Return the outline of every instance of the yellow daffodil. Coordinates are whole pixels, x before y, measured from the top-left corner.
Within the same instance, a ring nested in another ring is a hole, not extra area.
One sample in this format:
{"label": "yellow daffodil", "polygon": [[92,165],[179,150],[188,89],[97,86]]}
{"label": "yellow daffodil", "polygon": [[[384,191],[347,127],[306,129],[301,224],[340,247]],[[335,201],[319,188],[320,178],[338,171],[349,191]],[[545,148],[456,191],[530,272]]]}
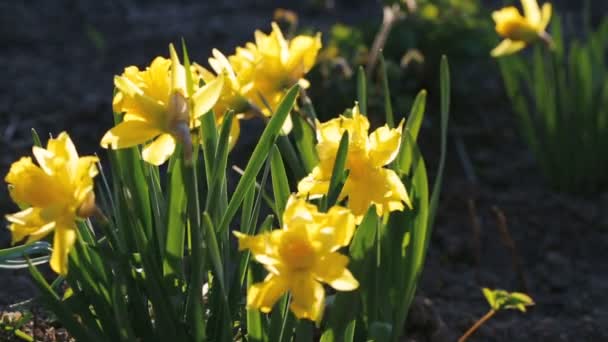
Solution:
{"label": "yellow daffodil", "polygon": [[[199,80],[193,70],[186,70],[180,62],[174,47],[170,45],[170,60],[158,56],[146,70],[141,71],[135,66],[129,66],[121,76],[116,76],[114,81],[117,91],[113,101],[114,111],[118,113],[124,113],[123,121],[107,132],[101,140],[101,147],[116,149],[126,148],[152,141],[143,148],[142,156],[145,161],[155,165],[161,165],[174,153],[176,141],[183,142],[187,160],[191,145],[190,129],[199,124],[198,118],[207,112],[214,106],[222,91],[223,79],[222,75],[210,81],[202,87],[198,87]],[[194,89],[193,94],[189,92],[186,85],[188,71],[193,77]]]}
{"label": "yellow daffodil", "polygon": [[27,209],[5,216],[10,223],[9,229],[12,234],[13,244],[27,238],[27,242],[37,241],[54,231],[53,251],[50,262],[51,268],[56,272],[62,275],[68,274],[68,255],[75,241],[77,234],[75,224],[77,216],[85,217],[90,215],[94,204],[93,177],[97,175],[97,169],[95,165],[98,159],[92,156],[79,157],[75,148],[69,136],[64,131],[55,139],[49,139],[46,149],[39,147],[33,147],[33,154],[38,164],[34,164],[30,157],[24,157],[12,164],[10,170],[5,179],[9,186],[10,195],[14,202]]}
{"label": "yellow daffodil", "polygon": [[283,228],[253,236],[250,236],[234,231],[239,241],[239,250],[249,249],[256,261],[264,265],[269,274],[263,282],[254,284],[248,289],[247,302],[248,308],[261,310],[266,313],[270,312],[276,301],[286,292],[290,292],[292,296],[290,307],[296,317],[320,322],[323,313],[325,293],[322,283],[326,283],[338,291],[350,291],[358,288],[358,283],[346,267],[349,261],[347,257],[337,252],[340,248],[348,245],[353,235],[355,228],[354,217],[347,208],[334,206],[326,213],[320,213],[314,205],[292,196],[287,203],[283,218]]}
{"label": "yellow daffodil", "polygon": [[344,132],[348,132],[349,140],[347,159],[345,167],[349,173],[339,198],[341,200],[348,196],[348,206],[360,221],[371,205],[375,205],[376,211],[379,216],[391,211],[404,210],[404,204],[411,208],[410,200],[405,188],[398,175],[393,170],[382,168],[393,161],[397,155],[400,148],[402,125],[395,129],[391,129],[386,125],[377,129],[368,136],[369,122],[365,116],[360,114],[358,106],[354,106],[351,119],[343,116],[324,123],[317,123],[317,150],[320,162],[307,177],[301,180],[298,186],[298,195],[317,197],[327,193],[340,141]]}
{"label": "yellow daffodil", "polygon": [[317,55],[321,47],[321,40],[320,33],[313,37],[301,35],[297,36],[290,40],[286,40],[277,23],[272,23],[272,32],[268,35],[260,31],[255,31],[255,43],[248,43],[243,47],[237,48],[236,54],[228,58],[236,73],[241,77],[252,80],[252,87],[246,91],[247,98],[261,109],[265,115],[270,115],[280,101],[286,90],[297,83],[305,89],[309,86],[309,82],[302,77],[314,66]]}
{"label": "yellow daffodil", "polygon": [[240,131],[239,119],[243,118],[245,114],[251,109],[246,95],[251,89],[253,85],[250,78],[237,74],[230,63],[227,57],[222,54],[218,49],[212,49],[213,57],[209,58],[209,64],[213,72],[197,64],[194,65],[203,80],[207,83],[211,82],[218,77],[217,75],[224,75],[225,81],[224,86],[218,100],[213,108],[216,116],[216,121],[218,125],[221,123],[225,114],[228,110],[233,110],[236,116],[233,122],[230,137],[230,143],[232,147],[238,138]]}
{"label": "yellow daffodil", "polygon": [[496,47],[492,50],[491,55],[497,57],[512,54],[522,49],[527,45],[541,39],[550,44],[552,40],[545,30],[551,18],[552,8],[550,3],[544,3],[541,10],[536,0],[521,0],[524,12],[524,16],[522,16],[517,8],[512,6],[506,7],[493,12],[492,16],[496,24],[496,32],[505,39]]}

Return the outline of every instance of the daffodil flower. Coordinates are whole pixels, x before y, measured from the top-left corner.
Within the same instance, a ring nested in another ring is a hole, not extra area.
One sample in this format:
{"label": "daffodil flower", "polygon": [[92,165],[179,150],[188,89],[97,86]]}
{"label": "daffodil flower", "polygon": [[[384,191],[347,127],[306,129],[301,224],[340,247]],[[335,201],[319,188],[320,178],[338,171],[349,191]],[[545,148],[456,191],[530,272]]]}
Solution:
{"label": "daffodil flower", "polygon": [[552,40],[545,30],[551,18],[552,8],[550,3],[544,3],[541,10],[536,0],[521,0],[524,12],[523,18],[518,9],[512,6],[506,7],[498,11],[494,11],[492,16],[496,24],[496,32],[505,39],[496,47],[492,50],[491,55],[497,57],[512,54],[522,49],[528,44],[532,43],[540,39],[550,44]]}
{"label": "daffodil flower", "polygon": [[219,76],[223,74],[225,79],[224,86],[218,100],[213,108],[216,116],[216,123],[220,125],[227,110],[232,110],[236,113],[236,118],[233,122],[230,134],[230,146],[234,145],[240,133],[240,125],[239,120],[246,116],[244,115],[251,110],[251,105],[246,96],[247,93],[252,89],[253,85],[249,77],[245,77],[235,72],[227,57],[222,54],[219,50],[213,48],[212,53],[213,56],[208,59],[210,65],[213,72],[197,64],[193,64],[205,83],[211,82]]}
{"label": "daffodil flower", "polygon": [[[272,23],[272,31],[269,35],[259,31],[255,31],[255,43],[248,42],[244,47],[238,47],[235,54],[228,57],[230,64],[240,79],[247,80],[243,93],[250,103],[254,104],[265,116],[270,116],[277,106],[287,90],[297,83],[303,88],[309,88],[309,83],[304,77],[314,65],[319,51],[322,45],[320,33],[313,37],[302,35],[297,36],[290,40],[286,40],[277,23]],[[291,122],[288,116],[282,132],[289,133]]]}
{"label": "daffodil flower", "polygon": [[352,118],[342,116],[324,123],[317,123],[317,138],[318,142],[316,147],[320,161],[310,174],[298,183],[298,194],[303,196],[318,197],[328,193],[330,181],[341,138],[344,132],[348,132],[349,140],[347,159],[345,167],[349,173],[338,200],[348,197],[348,206],[360,221],[370,206],[375,205],[376,212],[380,216],[388,212],[404,209],[405,205],[412,207],[405,188],[398,175],[392,170],[382,167],[394,161],[400,148],[402,125],[395,129],[391,129],[386,125],[377,129],[368,136],[369,122],[365,116],[360,114],[358,106],[354,106]]}
{"label": "daffodil flower", "polygon": [[37,146],[33,147],[33,154],[38,164],[34,164],[30,157],[23,157],[12,165],[5,179],[9,186],[10,195],[14,202],[25,209],[17,213],[6,215],[6,219],[10,222],[8,229],[12,232],[12,243],[20,242],[27,237],[27,243],[40,240],[54,230],[53,252],[50,261],[51,269],[64,276],[68,271],[68,255],[74,244],[77,236],[75,221],[77,217],[87,217],[92,213],[94,206],[93,178],[97,175],[96,163],[98,158],[91,156],[79,157],[75,148],[68,134],[63,132],[55,139],[49,139],[46,149]]}
{"label": "daffodil flower", "polygon": [[348,245],[356,228],[354,218],[348,209],[334,205],[326,214],[318,212],[317,207],[293,196],[288,201],[283,217],[283,228],[253,236],[249,236],[235,231],[239,244],[239,250],[250,249],[256,261],[262,264],[269,273],[263,282],[254,284],[248,289],[247,306],[251,309],[258,309],[265,313],[269,313],[277,300],[286,292],[290,292],[292,297],[290,307],[296,318],[307,319],[319,322],[323,315],[325,293],[322,283],[326,283],[338,291],[351,291],[358,288],[358,282],[346,267],[349,261],[348,257],[337,252],[340,248]]}
{"label": "daffodil flower", "polygon": [[[128,67],[121,76],[116,76],[114,81],[117,91],[113,101],[114,111],[118,113],[124,113],[123,121],[108,131],[101,140],[101,147],[116,149],[126,148],[152,141],[142,149],[142,158],[153,165],[161,165],[173,154],[177,141],[183,143],[187,161],[191,150],[190,129],[198,126],[200,116],[208,112],[215,104],[221,93],[223,85],[223,74],[199,88],[196,73],[185,69],[180,62],[174,47],[170,45],[170,60],[158,56],[144,72],[133,66]],[[193,75],[194,91],[190,93],[186,85],[188,71]]]}

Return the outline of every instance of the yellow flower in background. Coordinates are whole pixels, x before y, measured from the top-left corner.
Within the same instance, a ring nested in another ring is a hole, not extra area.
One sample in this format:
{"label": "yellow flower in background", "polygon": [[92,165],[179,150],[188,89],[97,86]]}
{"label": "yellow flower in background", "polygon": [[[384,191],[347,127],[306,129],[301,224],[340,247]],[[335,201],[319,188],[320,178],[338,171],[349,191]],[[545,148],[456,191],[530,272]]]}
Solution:
{"label": "yellow flower in background", "polygon": [[250,236],[234,231],[239,241],[239,250],[249,249],[256,261],[264,265],[269,274],[263,282],[254,284],[248,289],[247,308],[258,309],[265,313],[270,312],[276,301],[286,292],[290,292],[292,296],[290,308],[297,318],[308,319],[319,322],[323,314],[325,293],[322,283],[326,283],[338,291],[351,291],[357,289],[359,284],[346,267],[349,261],[347,257],[337,252],[340,248],[349,245],[355,229],[355,219],[348,209],[334,205],[326,214],[318,212],[317,207],[293,196],[289,200],[283,214],[283,228],[253,236]]}
{"label": "yellow flower in background", "polygon": [[512,54],[522,49],[527,45],[541,39],[550,44],[551,38],[545,30],[550,20],[552,11],[552,7],[550,3],[544,3],[541,10],[536,0],[521,0],[524,12],[523,18],[518,9],[512,6],[506,7],[493,12],[492,16],[496,24],[496,32],[505,39],[496,47],[492,50],[491,55],[497,57]]}
{"label": "yellow flower in background", "polygon": [[308,81],[304,79],[304,75],[314,66],[318,53],[322,45],[320,33],[313,37],[302,35],[297,36],[290,40],[286,40],[281,30],[276,23],[272,23],[272,31],[269,35],[259,31],[255,31],[255,43],[248,43],[243,47],[237,48],[236,54],[229,57],[230,62],[236,73],[245,79],[251,80],[253,86],[247,90],[246,95],[249,100],[261,109],[265,115],[270,115],[276,108],[286,90],[297,83],[305,89],[309,86]]}
{"label": "yellow flower in background", "polygon": [[398,175],[392,170],[383,167],[395,159],[399,151],[401,141],[402,123],[397,129],[391,129],[386,125],[377,129],[368,136],[369,122],[365,116],[360,114],[358,106],[354,106],[352,113],[352,118],[342,116],[324,123],[317,123],[317,150],[320,162],[309,175],[300,181],[298,185],[298,194],[304,196],[318,197],[328,193],[330,181],[341,138],[345,131],[349,133],[349,142],[347,159],[345,168],[350,171],[338,200],[348,197],[348,206],[360,221],[371,205],[375,205],[376,212],[380,216],[388,212],[404,209],[404,204],[411,208],[411,203],[405,188]]}
{"label": "yellow flower in background", "polygon": [[88,217],[94,204],[93,179],[98,173],[95,163],[99,160],[94,156],[79,157],[74,145],[67,133],[63,132],[55,139],[49,139],[46,149],[37,146],[33,147],[33,153],[38,165],[34,164],[30,157],[24,157],[12,164],[10,170],[4,180],[9,184],[10,197],[21,207],[28,207],[17,213],[6,215],[12,235],[12,242],[15,243],[27,238],[27,243],[39,240],[54,231],[53,251],[50,262],[51,268],[56,272],[62,275],[68,274],[68,255],[77,237],[75,222],[77,216]]}
{"label": "yellow flower in background", "polygon": [[[127,67],[121,76],[116,76],[114,81],[117,91],[113,101],[114,111],[118,113],[124,113],[123,121],[108,131],[101,140],[101,147],[116,149],[126,148],[152,141],[143,147],[142,156],[145,161],[155,165],[161,165],[173,154],[177,140],[185,145],[185,154],[191,150],[190,129],[198,125],[200,116],[208,112],[215,104],[221,93],[223,86],[223,76],[221,75],[200,88],[197,75],[193,70],[186,70],[180,62],[172,43],[170,49],[170,60],[158,56],[146,70],[141,71],[135,66]],[[186,88],[187,71],[193,76],[194,91],[191,95]]]}
{"label": "yellow flower in background", "polygon": [[211,82],[217,78],[217,75],[224,75],[224,86],[218,100],[213,108],[216,116],[216,123],[220,125],[227,110],[233,110],[236,116],[233,122],[230,137],[230,143],[232,147],[238,138],[240,131],[239,119],[243,118],[245,113],[250,110],[250,105],[246,97],[246,95],[252,87],[251,78],[244,77],[235,72],[227,57],[222,54],[219,50],[213,48],[212,53],[213,57],[208,58],[212,71],[211,71],[197,64],[193,64],[196,70],[205,83]]}

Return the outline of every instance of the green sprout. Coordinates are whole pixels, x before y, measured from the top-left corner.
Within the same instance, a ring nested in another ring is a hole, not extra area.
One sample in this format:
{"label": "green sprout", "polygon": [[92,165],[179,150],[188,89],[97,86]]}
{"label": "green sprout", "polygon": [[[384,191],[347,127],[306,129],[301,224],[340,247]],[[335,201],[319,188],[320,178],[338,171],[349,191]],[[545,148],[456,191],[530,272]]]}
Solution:
{"label": "green sprout", "polygon": [[518,292],[508,292],[504,290],[497,289],[493,290],[488,288],[483,288],[482,291],[487,301],[490,306],[490,310],[486,314],[476,321],[474,325],[461,336],[458,342],[464,342],[482,325],[497,313],[498,311],[511,309],[518,310],[522,312],[526,312],[526,307],[531,306],[535,304],[532,298],[526,294]]}

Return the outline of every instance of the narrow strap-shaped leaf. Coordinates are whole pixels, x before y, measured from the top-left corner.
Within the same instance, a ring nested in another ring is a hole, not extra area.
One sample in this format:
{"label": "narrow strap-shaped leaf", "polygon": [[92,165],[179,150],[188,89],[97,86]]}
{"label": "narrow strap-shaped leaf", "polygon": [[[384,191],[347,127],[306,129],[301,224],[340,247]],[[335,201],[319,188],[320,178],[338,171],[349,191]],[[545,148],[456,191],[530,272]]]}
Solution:
{"label": "narrow strap-shaped leaf", "polygon": [[201,146],[202,148],[205,168],[205,172],[207,184],[207,188],[211,188],[213,177],[213,172],[216,155],[215,154],[217,147],[218,138],[214,112],[212,111],[200,116],[201,126],[199,130],[202,137],[202,142]]}
{"label": "narrow strap-shaped leaf", "polygon": [[[254,342],[263,342],[265,336],[263,327],[262,322],[262,315],[260,311],[256,309],[246,309],[247,329],[247,340]],[[247,287],[250,287],[253,283],[253,278],[252,273],[250,269],[248,269],[247,274]]]}
{"label": "narrow strap-shaped leaf", "polygon": [[163,260],[163,273],[164,277],[174,276],[183,278],[183,263],[186,223],[186,199],[184,177],[184,168],[181,153],[174,153],[171,159],[172,161],[169,166],[167,175],[168,181],[167,194],[167,212],[166,231],[165,250]]}
{"label": "narrow strap-shaped leaf", "polygon": [[316,152],[315,130],[306,121],[302,116],[292,113],[293,128],[292,133],[300,158],[304,167],[303,172],[293,171],[295,178],[300,179],[310,172],[319,162]]}
{"label": "narrow strap-shaped leaf", "polygon": [[190,165],[184,164],[184,184],[186,188],[188,220],[192,240],[191,269],[187,309],[188,307],[187,322],[191,324],[193,339],[197,341],[202,341],[206,339],[205,309],[202,294],[203,278],[204,274],[205,254],[203,248],[204,241],[201,224],[200,204],[198,198],[198,190],[196,173],[194,164]]}
{"label": "narrow strap-shaped leaf", "polygon": [[410,306],[413,300],[419,275],[421,271],[421,265],[423,261],[423,254],[425,249],[429,218],[428,181],[425,164],[417,145],[407,131],[405,131],[408,143],[408,148],[412,149],[413,160],[412,165],[410,193],[413,209],[395,213],[390,218],[388,230],[392,233],[401,233],[397,236],[391,238],[394,244],[392,250],[398,252],[400,272],[395,272],[395,286],[403,301],[396,304],[393,327],[393,341],[398,341]]}
{"label": "narrow strap-shaped leaf", "polygon": [[382,81],[384,97],[384,105],[386,122],[390,128],[395,128],[395,123],[393,110],[391,102],[390,88],[385,59],[382,50],[380,53],[380,68],[382,75]]}
{"label": "narrow strap-shaped leaf", "polygon": [[435,180],[433,185],[429,207],[429,217],[427,237],[425,239],[425,255],[430,239],[430,233],[433,227],[440,196],[443,178],[443,174],[445,167],[445,162],[447,155],[448,125],[449,121],[450,101],[450,78],[449,67],[447,57],[443,56],[441,61],[440,72],[440,78],[441,90],[440,94],[441,100],[441,144],[439,164]]}
{"label": "narrow strap-shaped leaf", "polygon": [[282,215],[290,193],[289,183],[281,155],[276,145],[272,148],[270,161],[272,180],[274,199],[280,224],[282,225]]}
{"label": "narrow strap-shaped leaf", "polygon": [[215,156],[212,179],[209,185],[209,190],[206,205],[206,211],[211,217],[213,222],[219,222],[221,213],[217,209],[221,209],[220,200],[220,193],[226,181],[226,172],[228,161],[229,143],[230,133],[234,116],[234,111],[229,111],[224,117],[221,128]]}
{"label": "narrow strap-shaped leaf", "polygon": [[365,72],[363,66],[359,66],[357,73],[357,97],[359,108],[361,114],[367,116],[367,82]]}
{"label": "narrow strap-shaped leaf", "polygon": [[186,45],[185,39],[182,37],[181,41],[182,49],[182,53],[184,62],[183,64],[186,71],[186,90],[187,92],[186,97],[189,98],[194,92],[194,84],[192,76],[192,72],[190,71],[191,65],[190,59],[189,56]]}
{"label": "narrow strap-shaped leaf", "polygon": [[241,204],[247,190],[254,185],[255,179],[269,153],[271,148],[280,132],[282,125],[293,106],[297,95],[299,91],[299,86],[295,85],[286,94],[279,105],[277,110],[268,123],[258,143],[255,148],[244,172],[230,200],[220,224],[218,230],[222,232],[226,231],[230,222],[236,213]]}
{"label": "narrow strap-shaped leaf", "polygon": [[[408,117],[406,122],[405,129],[414,140],[416,140],[424,118],[426,103],[426,90],[421,90],[416,97],[413,103]],[[407,147],[406,135],[402,133],[402,136],[400,144],[400,149],[397,157],[394,163],[394,167],[401,175],[405,175],[409,174],[412,161],[411,148]]]}
{"label": "narrow strap-shaped leaf", "polygon": [[327,201],[321,210],[326,211],[336,203],[343,186],[345,178],[345,168],[348,155],[349,137],[347,130],[342,135],[337,152],[335,161],[330,179],[329,189],[327,199]]}
{"label": "narrow strap-shaped leaf", "polygon": [[219,284],[220,292],[219,290],[221,308],[214,308],[221,311],[222,317],[220,324],[222,331],[218,335],[223,337],[222,340],[230,340],[232,325],[231,326],[232,320],[230,314],[230,307],[228,301],[226,282],[227,282],[222,258],[216,236],[216,232],[211,218],[206,211],[203,216],[204,237],[211,262],[213,272]]}

